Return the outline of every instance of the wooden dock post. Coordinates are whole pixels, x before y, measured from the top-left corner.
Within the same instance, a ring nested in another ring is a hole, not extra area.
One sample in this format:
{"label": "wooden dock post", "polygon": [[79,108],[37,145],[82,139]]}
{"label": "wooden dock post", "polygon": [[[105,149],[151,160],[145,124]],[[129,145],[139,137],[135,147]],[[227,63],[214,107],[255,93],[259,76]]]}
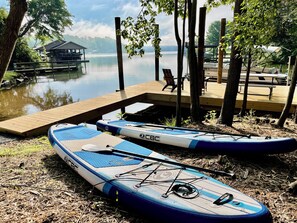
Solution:
{"label": "wooden dock post", "polygon": [[[160,52],[157,52],[155,47],[155,80],[158,81],[159,81],[159,60]],[[156,33],[155,38],[158,39],[159,37],[159,25],[157,24],[155,25]]]}
{"label": "wooden dock post", "polygon": [[[115,17],[115,22],[116,34],[116,38],[117,54],[118,66],[119,84],[119,91],[124,90],[124,82],[123,65],[122,47],[121,40],[121,22],[120,17]],[[121,112],[124,113],[125,113],[125,108],[121,108]]]}
{"label": "wooden dock post", "polygon": [[222,46],[222,45],[224,42],[225,31],[226,25],[226,18],[222,18],[221,21],[220,37],[220,41],[218,53],[218,70],[217,83],[221,84],[222,80],[223,66],[223,62],[224,50]]}
{"label": "wooden dock post", "polygon": [[204,54],[205,36],[205,31],[206,13],[206,7],[202,7],[200,8],[199,19],[199,31],[198,36],[199,34],[198,45],[198,80],[199,90],[198,94],[201,95],[202,95],[202,89],[204,81]]}

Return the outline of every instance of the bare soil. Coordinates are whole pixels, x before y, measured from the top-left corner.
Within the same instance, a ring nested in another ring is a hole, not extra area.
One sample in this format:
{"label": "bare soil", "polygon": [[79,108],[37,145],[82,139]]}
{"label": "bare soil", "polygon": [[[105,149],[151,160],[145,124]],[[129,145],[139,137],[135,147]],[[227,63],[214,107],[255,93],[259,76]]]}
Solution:
{"label": "bare soil", "polygon": [[[152,222],[147,218],[139,215],[133,211],[107,198],[66,165],[64,161],[58,157],[47,141],[35,139],[21,139],[10,141],[4,141],[0,146],[0,150],[6,148],[17,148],[21,145],[29,146],[38,144],[44,149],[24,155],[0,156],[0,203],[1,223],[22,222],[36,222],[40,223],[61,222],[82,222],[143,223]],[[224,177],[213,177],[235,188],[265,204],[271,212],[275,223],[297,223],[297,206],[296,187],[289,189],[289,184],[297,180],[297,151],[285,154],[258,156],[238,156],[211,154],[205,154],[157,144],[128,139],[129,140],[171,157],[182,162],[206,168],[236,172],[237,179],[231,179]],[[274,120],[259,119],[261,120],[250,119],[243,122],[235,122],[233,127],[217,126],[210,121],[196,127],[227,132],[277,137],[287,136],[297,138],[297,125],[290,120],[286,123],[285,128],[276,128],[273,124]]]}

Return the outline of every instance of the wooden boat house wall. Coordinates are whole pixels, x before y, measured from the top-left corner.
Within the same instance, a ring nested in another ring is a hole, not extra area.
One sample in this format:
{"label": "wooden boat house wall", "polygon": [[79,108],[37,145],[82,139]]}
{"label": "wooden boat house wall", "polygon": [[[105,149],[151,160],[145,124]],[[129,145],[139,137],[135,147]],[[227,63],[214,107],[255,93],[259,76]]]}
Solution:
{"label": "wooden boat house wall", "polygon": [[62,40],[56,40],[44,46],[34,49],[41,55],[45,56],[45,58],[44,59],[50,62],[57,62],[74,61],[78,61],[82,60],[82,56],[83,56],[83,60],[85,60],[85,51],[86,47],[80,45],[70,41],[69,42]]}

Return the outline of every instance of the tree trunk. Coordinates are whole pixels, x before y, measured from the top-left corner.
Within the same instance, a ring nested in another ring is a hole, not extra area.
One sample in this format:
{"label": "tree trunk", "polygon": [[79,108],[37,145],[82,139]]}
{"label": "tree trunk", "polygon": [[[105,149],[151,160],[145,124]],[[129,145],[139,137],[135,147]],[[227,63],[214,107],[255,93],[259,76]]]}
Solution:
{"label": "tree trunk", "polygon": [[183,65],[182,60],[183,62],[182,47],[182,43],[181,39],[179,35],[178,22],[178,0],[175,0],[174,19],[174,24],[175,36],[177,44],[177,87],[177,91],[176,110],[176,126],[181,126],[181,81],[182,77]]}
{"label": "tree trunk", "polygon": [[286,103],[281,115],[277,123],[277,125],[282,128],[289,114],[290,109],[291,107],[294,94],[297,80],[297,58],[296,56],[295,61],[294,70],[292,76],[290,86]]}
{"label": "tree trunk", "polygon": [[27,4],[26,0],[11,0],[10,3],[10,9],[9,14],[6,21],[3,33],[0,39],[0,81],[2,81],[4,75],[6,70],[7,70],[10,60],[14,50],[16,42],[18,38],[18,34],[21,26],[22,21],[27,10]]}
{"label": "tree trunk", "polygon": [[197,0],[193,0],[192,4],[189,3],[188,9],[189,15],[189,36],[188,57],[189,64],[190,82],[190,97],[191,103],[190,107],[192,120],[194,122],[199,122],[200,120],[199,116],[200,112],[200,100],[198,88],[198,73],[197,58],[195,48],[195,32],[196,22],[197,4]]}
{"label": "tree trunk", "polygon": [[[234,45],[234,41],[237,35],[239,35],[238,33],[234,33],[231,51],[230,65],[228,73],[227,83],[225,91],[223,104],[221,110],[220,116],[218,120],[219,123],[224,124],[228,126],[232,126],[233,121],[233,117],[235,109],[236,99],[238,88],[241,70],[242,63],[242,59],[240,55],[240,50],[235,47]],[[236,0],[235,5],[234,11],[234,15],[240,15],[241,13],[241,5],[243,1],[244,0]]]}
{"label": "tree trunk", "polygon": [[247,103],[248,89],[249,78],[251,67],[251,61],[252,63],[251,57],[251,53],[249,53],[248,56],[248,64],[246,74],[245,84],[243,97],[243,101],[241,110],[239,114],[240,118],[241,117],[245,116]]}

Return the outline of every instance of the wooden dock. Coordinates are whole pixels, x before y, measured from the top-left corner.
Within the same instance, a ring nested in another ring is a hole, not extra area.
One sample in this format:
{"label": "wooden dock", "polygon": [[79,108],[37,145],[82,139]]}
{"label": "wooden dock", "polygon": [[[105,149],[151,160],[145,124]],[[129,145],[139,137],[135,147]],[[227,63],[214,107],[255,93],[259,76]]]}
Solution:
{"label": "wooden dock", "polygon": [[[150,103],[164,105],[175,106],[176,96],[176,90],[172,94],[169,89],[161,90],[165,84],[164,81],[154,81],[128,87],[123,91],[116,92],[90,99],[48,110],[0,122],[0,132],[14,134],[25,137],[29,137],[38,135],[45,134],[50,126],[57,123],[63,123],[67,122],[76,124],[98,119],[105,114],[126,106],[139,102]],[[268,89],[264,88],[249,88],[249,93],[258,94],[264,95],[249,95],[247,107],[249,109],[277,112],[281,112],[287,98],[288,90],[288,86],[277,86],[273,91],[271,100],[268,99]],[[201,97],[201,105],[210,109],[221,106],[223,100],[226,84],[211,83],[208,83],[208,89]],[[188,108],[190,104],[189,89],[189,84],[186,80],[185,88],[182,92],[182,105]],[[242,102],[242,94],[238,94],[237,99],[236,107],[240,109]],[[297,101],[295,96],[291,109],[291,113],[295,111],[297,107]]]}
{"label": "wooden dock", "polygon": [[81,60],[77,61],[71,61],[51,62],[28,62],[14,63],[14,71],[20,73],[43,73],[56,72],[73,70],[77,70],[80,64],[89,62],[89,60]]}

